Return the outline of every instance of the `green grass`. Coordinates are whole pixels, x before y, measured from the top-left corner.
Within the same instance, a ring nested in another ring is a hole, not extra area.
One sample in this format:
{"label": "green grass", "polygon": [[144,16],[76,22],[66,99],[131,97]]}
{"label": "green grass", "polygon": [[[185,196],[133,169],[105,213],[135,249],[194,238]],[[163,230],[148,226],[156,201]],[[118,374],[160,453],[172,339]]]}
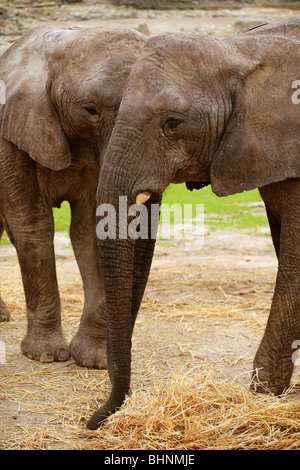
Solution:
{"label": "green grass", "polygon": [[[213,194],[209,186],[198,191],[187,191],[185,184],[176,185],[172,184],[167,188],[164,194],[162,203],[171,206],[178,203],[182,209],[182,213],[184,213],[183,208],[184,204],[191,204],[194,218],[197,204],[204,204],[204,214],[205,226],[211,230],[221,229],[234,230],[240,230],[242,229],[260,232],[264,231],[268,229],[268,224],[267,220],[258,190],[251,191],[224,198],[220,198]],[[61,208],[54,208],[53,211],[56,231],[69,231],[70,221],[70,211],[69,202],[62,202]],[[10,243],[5,232],[0,243],[6,245]],[[171,212],[171,223],[174,223],[174,217]],[[162,206],[162,213],[164,210],[164,206]]]}
{"label": "green grass", "polygon": [[61,208],[53,208],[53,213],[55,225],[55,231],[65,231],[69,232],[70,222],[71,216],[69,202],[65,201],[61,204]]}
{"label": "green grass", "polygon": [[[195,214],[196,204],[204,204],[204,215],[205,223],[211,230],[222,229],[238,230],[243,229],[254,231],[263,231],[268,229],[268,223],[263,205],[258,190],[254,190],[231,196],[220,198],[213,194],[210,187],[206,187],[200,190],[188,191],[184,184],[177,185],[171,184],[167,189],[163,198],[163,203],[168,205],[179,204],[183,207],[184,204],[193,204],[193,217]],[[174,217],[171,221],[174,222]]]}

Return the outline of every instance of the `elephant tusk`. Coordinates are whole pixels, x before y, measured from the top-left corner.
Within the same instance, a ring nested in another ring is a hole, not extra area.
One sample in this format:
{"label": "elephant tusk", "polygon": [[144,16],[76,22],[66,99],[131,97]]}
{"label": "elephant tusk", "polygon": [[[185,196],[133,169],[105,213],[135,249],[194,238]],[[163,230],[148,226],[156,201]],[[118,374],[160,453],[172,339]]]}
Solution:
{"label": "elephant tusk", "polygon": [[151,197],[151,193],[148,191],[144,191],[146,192],[141,193],[140,192],[136,198],[136,204],[145,204],[150,197]]}

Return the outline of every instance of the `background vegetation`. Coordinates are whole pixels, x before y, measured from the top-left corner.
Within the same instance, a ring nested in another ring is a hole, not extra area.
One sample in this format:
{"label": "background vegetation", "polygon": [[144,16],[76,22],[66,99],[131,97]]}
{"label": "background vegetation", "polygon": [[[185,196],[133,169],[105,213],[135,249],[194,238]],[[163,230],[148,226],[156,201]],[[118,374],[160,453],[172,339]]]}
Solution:
{"label": "background vegetation", "polygon": [[[171,184],[167,189],[164,195],[162,209],[166,203],[170,208],[174,204],[180,204],[182,208],[182,214],[184,215],[183,208],[185,204],[191,204],[193,208],[193,216],[195,216],[196,210],[196,204],[204,204],[204,214],[205,226],[207,230],[215,230],[219,229],[255,231],[261,233],[268,232],[268,224],[263,205],[258,190],[250,191],[224,198],[220,198],[214,195],[210,187],[207,187],[200,190],[191,192],[187,190],[185,184],[176,185]],[[53,211],[56,231],[63,231],[68,232],[70,224],[70,211],[69,202],[62,202],[61,208],[54,208]],[[10,242],[5,232],[0,244],[9,244]],[[173,214],[171,211],[171,223],[175,223]]]}
{"label": "background vegetation", "polygon": [[[207,187],[200,190],[191,192],[187,190],[185,184],[176,185],[171,184],[164,193],[162,211],[165,204],[171,207],[175,204],[180,204],[182,208],[182,213],[184,216],[184,204],[191,204],[193,209],[193,217],[195,217],[197,204],[204,204],[204,216],[206,229],[211,230],[223,229],[238,230],[244,229],[249,231],[263,232],[268,231],[268,224],[263,205],[258,190],[250,191],[224,198],[220,198],[214,195],[210,187]],[[61,208],[54,208],[53,211],[56,231],[63,231],[68,232],[70,224],[70,211],[69,202],[62,202]],[[1,244],[9,244],[8,236],[4,233]],[[176,218],[174,221],[174,215],[171,211],[170,223],[176,223]]]}
{"label": "background vegetation", "polygon": [[261,232],[266,230],[268,226],[263,203],[259,194],[258,190],[250,191],[232,196],[221,198],[215,196],[209,186],[200,190],[191,192],[186,189],[185,184],[181,185],[170,185],[164,194],[163,203],[167,204],[170,206],[175,203],[179,203],[183,206],[185,204],[192,204],[194,209],[193,215],[195,218],[195,212],[196,204],[204,204],[204,212],[205,224],[209,230],[223,229],[238,230],[243,229]]}

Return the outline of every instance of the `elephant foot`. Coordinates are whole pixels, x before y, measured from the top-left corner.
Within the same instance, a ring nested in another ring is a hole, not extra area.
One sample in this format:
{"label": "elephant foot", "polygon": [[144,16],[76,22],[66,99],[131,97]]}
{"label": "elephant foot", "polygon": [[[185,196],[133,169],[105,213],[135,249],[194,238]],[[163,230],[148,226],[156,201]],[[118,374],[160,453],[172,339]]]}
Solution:
{"label": "elephant foot", "polygon": [[21,351],[27,358],[42,362],[48,363],[57,361],[62,362],[67,360],[70,358],[70,354],[68,350],[68,345],[63,336],[61,332],[49,335],[44,338],[39,338],[33,335],[27,334],[23,340],[21,344]]}
{"label": "elephant foot", "polygon": [[79,330],[70,343],[69,350],[72,356],[79,365],[90,368],[103,369],[107,369],[106,339],[103,335],[97,336],[94,331],[92,335],[88,328],[80,328]]}
{"label": "elephant foot", "polygon": [[0,297],[0,322],[6,322],[10,320],[10,312],[6,305],[5,304]]}
{"label": "elephant foot", "polygon": [[259,393],[271,393],[277,396],[282,395],[289,387],[293,369],[293,364],[290,356],[285,361],[283,356],[280,356],[277,361],[274,356],[271,359],[267,353],[263,353],[263,349],[260,349],[256,355],[253,366],[253,372],[251,386],[252,390]]}
{"label": "elephant foot", "polygon": [[251,385],[250,386],[251,390],[257,393],[270,393],[276,396],[282,395],[289,386],[289,381],[287,384],[277,383],[274,379],[269,377],[269,374],[262,370],[254,369],[252,377]]}

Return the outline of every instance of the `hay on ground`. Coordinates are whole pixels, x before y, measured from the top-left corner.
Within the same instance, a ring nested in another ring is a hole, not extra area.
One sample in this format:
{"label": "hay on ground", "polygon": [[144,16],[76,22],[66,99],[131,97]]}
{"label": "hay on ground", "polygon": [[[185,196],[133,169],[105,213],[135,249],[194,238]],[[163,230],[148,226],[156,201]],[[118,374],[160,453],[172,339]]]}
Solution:
{"label": "hay on ground", "polygon": [[164,384],[159,385],[151,391],[138,391],[131,396],[120,410],[110,418],[106,425],[95,433],[92,444],[86,443],[85,448],[104,449],[162,449],[166,450],[203,449],[298,449],[300,445],[300,408],[298,403],[288,403],[285,397],[278,398],[267,395],[255,395],[249,390],[241,386],[231,385],[225,380],[219,379],[210,372],[187,377],[179,374]]}

